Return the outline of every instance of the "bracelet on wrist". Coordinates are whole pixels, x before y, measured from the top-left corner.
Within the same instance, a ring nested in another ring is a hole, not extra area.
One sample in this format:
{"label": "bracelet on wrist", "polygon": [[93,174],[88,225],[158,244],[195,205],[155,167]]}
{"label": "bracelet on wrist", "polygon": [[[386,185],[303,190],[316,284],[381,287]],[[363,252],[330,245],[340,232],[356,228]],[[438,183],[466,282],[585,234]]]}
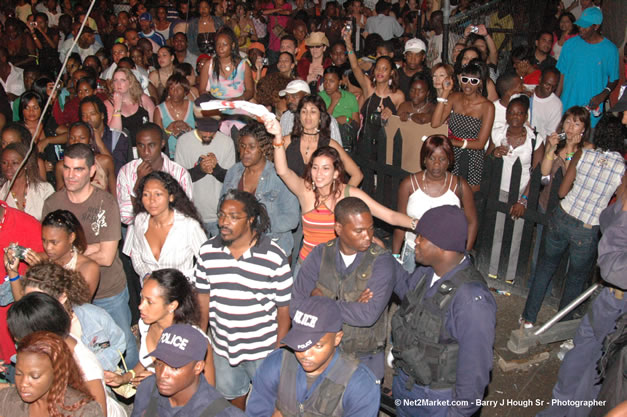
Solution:
{"label": "bracelet on wrist", "polygon": [[[12,278],[8,277],[8,274],[7,276],[9,281],[12,282],[18,281],[21,277],[22,276],[18,274],[16,277]],[[6,281],[6,278],[5,279]]]}
{"label": "bracelet on wrist", "polygon": [[463,140],[463,146],[462,144],[461,149],[466,149],[468,145],[468,140]]}
{"label": "bracelet on wrist", "polygon": [[415,230],[418,224],[419,220],[418,218],[412,218],[410,226],[411,226],[411,230]]}
{"label": "bracelet on wrist", "polygon": [[526,208],[527,208],[528,203],[527,199],[523,198],[520,198],[517,203],[520,204]]}
{"label": "bracelet on wrist", "polygon": [[284,146],[284,140],[280,140],[282,141],[279,143],[277,143],[273,142],[273,147],[276,148],[280,148]]}
{"label": "bracelet on wrist", "polygon": [[448,103],[448,99],[447,98],[439,97],[435,100],[439,103]]}

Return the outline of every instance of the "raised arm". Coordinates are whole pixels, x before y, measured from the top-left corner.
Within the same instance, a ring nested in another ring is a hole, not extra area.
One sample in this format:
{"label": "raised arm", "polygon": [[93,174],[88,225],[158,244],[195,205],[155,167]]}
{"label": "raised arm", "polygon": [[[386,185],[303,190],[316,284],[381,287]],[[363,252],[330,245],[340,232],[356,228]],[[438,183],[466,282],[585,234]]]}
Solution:
{"label": "raised arm", "polygon": [[359,167],[343,148],[337,142],[332,140],[329,145],[338,151],[341,160],[344,165],[345,170],[350,178],[348,184],[353,186],[358,187],[363,179],[363,173]]}
{"label": "raised arm", "polygon": [[285,149],[285,145],[284,140],[281,135],[281,128],[279,122],[275,117],[264,122],[265,127],[268,132],[274,136],[273,144],[274,150],[274,161],[276,172],[290,190],[293,193],[300,199],[304,194],[304,180],[288,167]]}
{"label": "raised arm", "polygon": [[456,98],[454,93],[452,93],[453,83],[451,79],[448,78],[443,81],[442,86],[442,91],[441,95],[438,99],[435,109],[432,115],[431,122],[431,127],[437,128],[444,124],[447,120],[452,109],[453,104],[453,100]]}
{"label": "raised arm", "polygon": [[346,44],[348,58],[354,75],[363,91],[365,96],[369,96],[372,91],[372,86],[370,81],[365,75],[362,70],[359,66],[357,59],[355,55],[352,43],[350,36],[351,36],[352,31],[348,32],[342,30],[342,36]]}

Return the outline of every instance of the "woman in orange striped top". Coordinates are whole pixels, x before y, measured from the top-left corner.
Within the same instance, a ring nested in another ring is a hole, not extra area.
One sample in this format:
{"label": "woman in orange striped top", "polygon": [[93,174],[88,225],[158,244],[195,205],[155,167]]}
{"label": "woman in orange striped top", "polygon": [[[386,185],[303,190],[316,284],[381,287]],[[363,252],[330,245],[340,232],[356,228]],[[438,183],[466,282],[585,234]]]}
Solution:
{"label": "woman in orange striped top", "polygon": [[347,185],[344,167],[338,152],[334,148],[327,146],[319,148],[315,151],[305,169],[304,176],[300,177],[288,167],[284,144],[279,123],[275,118],[265,122],[266,130],[275,136],[273,143],[274,149],[274,162],[277,173],[299,200],[302,212],[304,243],[299,256],[299,262],[303,261],[315,246],[335,238],[335,220],[333,212],[336,204],[345,197],[352,196],[362,199],[369,207],[373,215],[390,224],[413,229],[417,221],[404,214],[393,211],[378,203],[360,189]]}

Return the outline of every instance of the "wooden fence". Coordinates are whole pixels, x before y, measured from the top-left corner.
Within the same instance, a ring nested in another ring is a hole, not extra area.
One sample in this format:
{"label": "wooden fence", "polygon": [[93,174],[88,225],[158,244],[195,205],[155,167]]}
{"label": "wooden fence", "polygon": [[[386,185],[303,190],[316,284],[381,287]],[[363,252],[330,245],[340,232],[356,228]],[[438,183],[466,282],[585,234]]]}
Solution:
{"label": "wooden fence", "polygon": [[[514,228],[514,222],[509,215],[509,210],[518,198],[517,193],[510,193],[508,202],[499,202],[499,195],[503,162],[500,158],[495,158],[488,156],[485,161],[480,191],[474,194],[479,221],[479,230],[473,254],[477,268],[487,277],[489,269],[497,212],[506,214],[497,278],[488,281],[489,285],[501,289],[509,290],[518,295],[525,297],[528,291],[532,257],[536,234],[536,225],[547,225],[549,215],[559,202],[557,192],[562,180],[562,174],[559,170],[552,182],[546,213],[541,213],[538,202],[542,190],[540,165],[532,172],[528,197],[528,207],[521,219],[525,219],[514,282],[505,281]],[[376,161],[363,159],[358,155],[351,155],[364,173],[364,182],[371,187],[368,191],[375,200],[389,208],[396,210],[399,184],[410,172],[400,169],[403,152],[403,138],[399,129],[392,137],[387,137],[382,129],[375,133],[378,152]],[[567,261],[567,254],[553,279],[552,294],[544,301],[556,307],[563,291]],[[518,160],[512,170],[510,189],[519,190],[522,167]],[[388,139],[393,141],[392,147],[393,151],[392,164],[387,164],[385,151]],[[469,163],[468,158],[461,157],[459,161],[461,176],[467,176]],[[387,225],[377,222],[377,226],[389,231],[393,230]],[[544,242],[540,248],[541,257]]]}

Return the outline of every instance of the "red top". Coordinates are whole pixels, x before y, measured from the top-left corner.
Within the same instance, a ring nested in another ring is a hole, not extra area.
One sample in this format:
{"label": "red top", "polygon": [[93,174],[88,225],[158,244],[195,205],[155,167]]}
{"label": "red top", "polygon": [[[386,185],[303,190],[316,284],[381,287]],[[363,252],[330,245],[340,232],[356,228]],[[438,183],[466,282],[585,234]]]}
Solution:
{"label": "red top", "polygon": [[[0,225],[0,249],[4,250],[11,242],[15,242],[20,245],[32,249],[37,252],[43,252],[43,248],[41,236],[41,225],[37,219],[19,210],[7,206],[5,202],[0,200],[0,205],[5,209],[4,219]],[[6,363],[10,363],[10,357],[16,353],[15,346],[8,330],[6,319],[6,313],[10,305],[8,306],[0,307],[0,358]],[[24,275],[27,269],[27,265],[21,261],[18,271],[20,275]],[[7,276],[3,261],[0,265],[0,280]]]}

